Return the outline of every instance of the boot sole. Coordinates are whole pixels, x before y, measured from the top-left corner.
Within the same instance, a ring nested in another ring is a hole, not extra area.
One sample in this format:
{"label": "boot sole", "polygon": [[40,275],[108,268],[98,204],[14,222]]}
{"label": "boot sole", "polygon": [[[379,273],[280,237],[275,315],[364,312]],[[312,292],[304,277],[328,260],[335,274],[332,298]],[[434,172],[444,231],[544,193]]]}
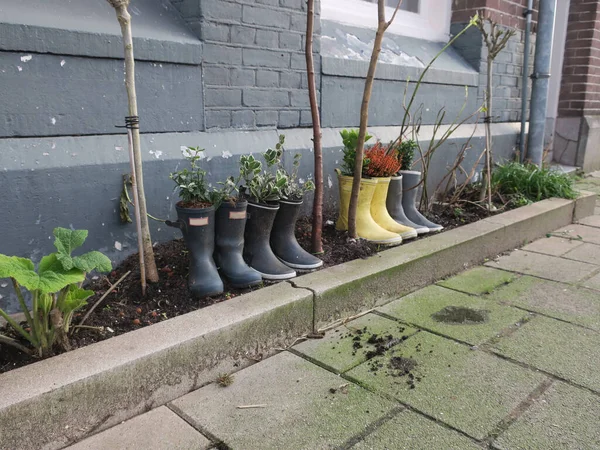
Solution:
{"label": "boot sole", "polygon": [[296,269],[305,270],[309,270],[318,268],[322,266],[323,266],[323,261],[319,261],[321,262],[315,264],[309,265],[296,264],[290,263],[280,258],[279,258],[281,262],[288,266],[289,267]]}
{"label": "boot sole", "polygon": [[263,279],[268,280],[283,280],[293,278],[297,276],[296,272],[294,271],[293,273],[289,274],[278,274],[280,275],[272,274],[264,274],[266,273],[259,272],[263,278]]}
{"label": "boot sole", "polygon": [[392,245],[394,244],[399,245],[403,242],[401,237],[397,238],[395,238],[384,240],[374,240],[364,239],[369,242],[377,244],[381,244]]}
{"label": "boot sole", "polygon": [[403,240],[407,240],[415,238],[418,236],[418,232],[415,230],[411,231],[408,231],[400,234]]}

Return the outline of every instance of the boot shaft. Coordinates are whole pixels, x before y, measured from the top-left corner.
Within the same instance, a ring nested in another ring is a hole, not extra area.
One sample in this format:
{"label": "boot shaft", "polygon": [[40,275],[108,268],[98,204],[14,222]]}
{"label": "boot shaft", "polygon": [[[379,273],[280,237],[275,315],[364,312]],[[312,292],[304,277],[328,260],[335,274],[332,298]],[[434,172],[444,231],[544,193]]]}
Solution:
{"label": "boot shaft", "polygon": [[420,197],[420,191],[422,188],[420,185],[416,187],[421,180],[421,173],[416,171],[402,171],[403,201],[403,203],[414,204],[417,202]]}
{"label": "boot shaft", "polygon": [[178,218],[178,224],[182,232],[186,245],[192,251],[194,246],[200,245],[204,248],[211,251],[214,249],[215,225],[215,209],[213,206],[206,208],[182,208],[176,205],[176,209]]}
{"label": "boot shaft", "polygon": [[222,248],[243,248],[244,234],[247,218],[247,207],[248,203],[245,199],[234,203],[225,202],[220,205],[215,214],[215,244],[217,249]]}
{"label": "boot shaft", "polygon": [[279,209],[276,215],[273,226],[273,232],[277,232],[278,234],[293,235],[295,234],[295,225],[297,221],[303,201],[297,201],[299,202],[281,200],[279,203]]}
{"label": "boot shaft", "polygon": [[245,236],[252,238],[253,242],[264,241],[268,243],[273,225],[280,205],[260,205],[252,203],[248,203],[247,210],[247,220],[245,230]]}
{"label": "boot shaft", "polygon": [[398,176],[396,177],[391,177],[386,200],[386,206],[389,212],[392,217],[403,215],[402,208],[403,187],[402,186],[402,176]]}

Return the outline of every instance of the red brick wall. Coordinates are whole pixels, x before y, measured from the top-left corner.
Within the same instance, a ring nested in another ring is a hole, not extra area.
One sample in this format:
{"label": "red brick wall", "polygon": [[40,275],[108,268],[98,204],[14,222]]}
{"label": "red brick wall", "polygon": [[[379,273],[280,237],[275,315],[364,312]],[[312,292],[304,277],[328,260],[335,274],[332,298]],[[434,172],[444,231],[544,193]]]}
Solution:
{"label": "red brick wall", "polygon": [[595,115],[600,114],[600,0],[571,0],[563,66],[563,71],[559,104],[559,116],[572,116]]}
{"label": "red brick wall", "polygon": [[[453,0],[452,9],[452,23],[465,23],[476,13],[482,13],[490,17],[496,22],[507,27],[516,28],[521,30],[525,28],[525,20],[523,13],[527,4],[527,0]],[[533,18],[535,31],[535,21],[537,17],[537,6],[538,0],[534,0],[534,13]]]}

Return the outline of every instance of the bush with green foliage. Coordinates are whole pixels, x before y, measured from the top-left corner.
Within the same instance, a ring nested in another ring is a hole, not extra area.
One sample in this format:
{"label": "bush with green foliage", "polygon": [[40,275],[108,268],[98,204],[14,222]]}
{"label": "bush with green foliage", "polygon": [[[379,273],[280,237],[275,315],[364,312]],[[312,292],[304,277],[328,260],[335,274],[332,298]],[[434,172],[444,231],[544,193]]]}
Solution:
{"label": "bush with green foliage", "polygon": [[199,167],[199,162],[203,157],[204,149],[197,147],[187,147],[182,153],[186,159],[190,162],[191,170],[186,168],[180,171],[170,174],[170,178],[174,181],[178,189],[182,207],[198,207],[204,204],[214,205],[217,208],[223,199],[223,192],[210,187],[205,180],[206,172]]}
{"label": "bush with green foliage", "polygon": [[[302,200],[305,193],[314,190],[315,186],[312,180],[302,181],[298,178],[298,173],[300,162],[302,155],[297,152],[294,156],[292,172],[289,172],[283,165],[281,157],[279,159],[277,172],[287,177],[287,184],[281,188],[281,199],[296,201]],[[284,152],[285,135],[279,135],[279,141],[275,148],[279,151]]]}
{"label": "bush with green foliage", "polygon": [[506,164],[498,166],[492,173],[492,189],[502,195],[508,197],[510,201],[517,206],[553,197],[557,197],[569,199],[576,198],[577,193],[573,186],[574,180],[570,176],[548,168],[540,168],[532,164],[523,164],[516,162],[511,162]]}
{"label": "bush with green foliage", "polygon": [[[0,343],[11,345],[34,356],[43,357],[51,355],[56,346],[61,350],[69,350],[68,334],[74,313],[86,305],[86,301],[95,292],[81,288],[87,273],[96,270],[100,272],[108,272],[112,269],[110,260],[100,252],[94,251],[78,256],[72,256],[72,252],[83,244],[88,234],[87,230],[73,230],[58,227],[54,231],[56,251],[42,258],[36,272],[34,263],[30,259],[0,254],[0,278],[10,278],[27,322],[27,327],[23,327],[4,311],[0,308],[0,314],[17,333],[30,343],[34,350],[22,345],[16,340],[0,334]],[[31,311],[27,305],[22,287],[29,292],[32,304]]]}
{"label": "bush with green foliage", "polygon": [[[341,169],[342,175],[347,176],[353,176],[356,157],[356,151],[359,133],[358,129],[345,130],[345,129],[340,132],[344,146],[343,153],[343,161]],[[363,158],[363,172],[370,162],[368,158]],[[365,139],[365,143],[373,137],[366,133]]]}
{"label": "bush with green foliage", "polygon": [[414,157],[415,150],[417,149],[417,143],[411,139],[407,139],[402,141],[396,146],[395,150],[397,151],[397,157],[401,164],[400,170],[405,171],[411,170],[412,165]]}

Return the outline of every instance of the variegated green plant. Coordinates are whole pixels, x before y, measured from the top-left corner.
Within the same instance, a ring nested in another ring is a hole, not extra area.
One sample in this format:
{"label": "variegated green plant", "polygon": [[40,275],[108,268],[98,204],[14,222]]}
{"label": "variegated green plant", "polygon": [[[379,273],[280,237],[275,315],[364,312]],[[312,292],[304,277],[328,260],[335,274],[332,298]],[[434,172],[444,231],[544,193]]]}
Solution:
{"label": "variegated green plant", "polygon": [[[29,342],[32,348],[21,345],[17,340],[0,334],[0,343],[11,345],[34,356],[45,357],[51,354],[55,346],[68,351],[68,334],[74,313],[86,305],[86,301],[95,292],[81,288],[87,274],[91,271],[107,272],[112,269],[110,260],[100,252],[94,251],[73,257],[72,252],[83,244],[88,234],[87,230],[73,230],[57,227],[54,231],[56,252],[43,257],[36,270],[33,262],[29,259],[13,256],[0,255],[0,278],[10,278],[28,325],[24,328],[0,307],[0,314],[16,332]],[[29,311],[22,288],[29,292],[32,306]]]}

